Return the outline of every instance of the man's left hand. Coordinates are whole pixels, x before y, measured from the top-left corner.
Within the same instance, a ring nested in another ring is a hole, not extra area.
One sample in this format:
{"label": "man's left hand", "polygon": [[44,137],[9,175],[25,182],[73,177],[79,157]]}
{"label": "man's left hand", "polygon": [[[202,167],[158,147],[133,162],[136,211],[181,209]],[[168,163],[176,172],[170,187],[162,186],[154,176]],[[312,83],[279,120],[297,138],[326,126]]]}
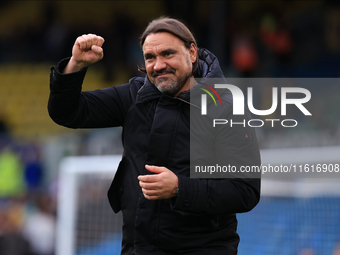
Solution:
{"label": "man's left hand", "polygon": [[149,175],[142,175],[138,176],[139,184],[145,197],[150,200],[168,199],[177,195],[176,189],[178,188],[178,177],[170,170],[165,167],[162,167],[146,165],[145,167],[147,170],[157,174]]}

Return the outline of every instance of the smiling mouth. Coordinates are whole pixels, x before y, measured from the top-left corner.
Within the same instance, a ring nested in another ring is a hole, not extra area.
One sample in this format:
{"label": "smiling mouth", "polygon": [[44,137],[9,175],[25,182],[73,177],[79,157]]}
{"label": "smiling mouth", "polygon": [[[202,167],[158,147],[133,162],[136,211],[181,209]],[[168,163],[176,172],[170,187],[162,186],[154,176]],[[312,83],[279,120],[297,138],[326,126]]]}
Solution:
{"label": "smiling mouth", "polygon": [[165,69],[157,71],[154,70],[151,74],[151,76],[155,78],[164,76],[164,77],[170,74],[175,74],[175,70],[174,70],[171,68],[165,68]]}
{"label": "smiling mouth", "polygon": [[158,75],[155,77],[159,78],[170,75],[171,74],[173,73],[162,73]]}

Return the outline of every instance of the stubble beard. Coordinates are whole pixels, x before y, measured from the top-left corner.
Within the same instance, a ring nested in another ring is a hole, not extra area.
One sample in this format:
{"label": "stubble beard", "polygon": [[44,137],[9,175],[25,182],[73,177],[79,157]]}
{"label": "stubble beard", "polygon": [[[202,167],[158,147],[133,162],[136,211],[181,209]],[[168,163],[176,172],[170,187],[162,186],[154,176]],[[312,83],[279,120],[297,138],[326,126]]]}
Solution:
{"label": "stubble beard", "polygon": [[[191,72],[188,72],[185,76],[181,78],[173,77],[164,77],[158,78],[158,82],[156,79],[155,81],[155,85],[159,91],[173,97],[178,94],[178,93],[184,86],[187,82],[191,76]],[[165,84],[161,85],[163,84],[161,83],[167,83]]]}
{"label": "stubble beard", "polygon": [[[164,73],[162,72],[168,73],[172,73],[172,75],[165,77],[158,78],[158,83],[157,81],[157,77],[155,77],[155,81],[154,84],[160,92],[164,93],[172,97],[176,96],[185,85],[192,75],[192,70],[186,73],[184,77],[180,78],[176,77],[175,74],[175,70],[173,70],[169,67],[170,68],[165,68],[167,69],[158,73]],[[190,59],[188,55],[187,57],[187,61],[188,65],[191,65]],[[166,83],[168,84],[164,84],[162,87],[162,83]],[[156,75],[156,74],[157,73],[153,74]]]}

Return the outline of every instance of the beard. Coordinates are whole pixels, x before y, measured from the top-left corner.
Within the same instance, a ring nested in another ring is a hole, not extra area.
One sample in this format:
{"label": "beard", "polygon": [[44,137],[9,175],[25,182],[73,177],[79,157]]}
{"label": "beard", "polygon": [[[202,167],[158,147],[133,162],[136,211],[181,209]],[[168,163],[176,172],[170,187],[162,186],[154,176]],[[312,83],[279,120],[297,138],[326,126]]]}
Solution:
{"label": "beard", "polygon": [[[178,93],[184,86],[187,82],[188,80],[191,76],[191,72],[187,72],[184,77],[179,77],[179,78],[174,75],[171,75],[167,77],[156,78],[154,84],[160,92],[164,93],[172,97],[173,97],[178,94]],[[162,72],[165,73],[170,73],[168,72]]]}
{"label": "beard", "polygon": [[[151,75],[155,80],[154,84],[160,92],[164,93],[172,97],[173,97],[178,94],[178,93],[184,86],[192,75],[192,70],[191,70],[181,77],[177,77],[175,74],[175,70],[168,66],[166,68],[159,71],[153,71]],[[164,73],[173,74],[166,77],[162,77],[157,79],[157,76]],[[189,66],[192,65],[190,61],[190,59],[188,55],[186,60]]]}

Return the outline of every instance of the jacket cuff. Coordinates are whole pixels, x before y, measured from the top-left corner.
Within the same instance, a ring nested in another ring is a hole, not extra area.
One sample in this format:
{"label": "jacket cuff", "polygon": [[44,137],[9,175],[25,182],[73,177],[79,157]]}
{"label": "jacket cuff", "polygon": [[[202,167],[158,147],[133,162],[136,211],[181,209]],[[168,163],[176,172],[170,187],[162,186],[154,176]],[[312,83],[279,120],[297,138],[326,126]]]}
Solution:
{"label": "jacket cuff", "polygon": [[65,74],[62,73],[68,63],[70,59],[71,58],[64,58],[56,65],[51,67],[50,79],[51,83],[51,90],[57,86],[68,87],[79,86],[79,84],[82,84],[87,71],[88,67],[84,68],[81,70],[73,73]]}
{"label": "jacket cuff", "polygon": [[199,179],[192,179],[188,177],[184,176],[178,175],[178,179],[179,191],[177,196],[171,199],[170,205],[172,210],[184,212],[197,212],[199,213],[204,208],[197,208],[197,205],[200,205],[200,207],[204,207],[204,200],[200,201],[203,203],[197,203],[200,197],[201,192],[198,183]]}

